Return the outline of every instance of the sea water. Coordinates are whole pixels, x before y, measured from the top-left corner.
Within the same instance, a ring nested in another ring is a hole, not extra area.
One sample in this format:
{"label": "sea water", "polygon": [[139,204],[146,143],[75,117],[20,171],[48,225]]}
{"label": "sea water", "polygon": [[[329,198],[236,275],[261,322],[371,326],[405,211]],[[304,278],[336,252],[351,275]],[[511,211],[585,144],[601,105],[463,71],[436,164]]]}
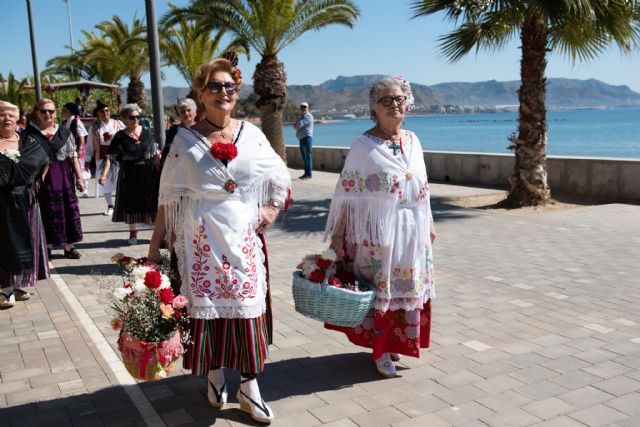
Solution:
{"label": "sea water", "polygon": [[[548,128],[547,154],[564,156],[633,158],[640,159],[640,108],[553,110],[547,112]],[[517,113],[497,113],[407,116],[404,128],[414,131],[418,135],[424,150],[499,153],[508,154],[509,137],[513,131],[517,133]],[[339,122],[317,123],[314,127],[314,146],[326,146],[349,147],[354,136],[372,127],[373,121],[366,119],[347,119]],[[298,145],[292,126],[285,126],[285,140],[287,145]]]}

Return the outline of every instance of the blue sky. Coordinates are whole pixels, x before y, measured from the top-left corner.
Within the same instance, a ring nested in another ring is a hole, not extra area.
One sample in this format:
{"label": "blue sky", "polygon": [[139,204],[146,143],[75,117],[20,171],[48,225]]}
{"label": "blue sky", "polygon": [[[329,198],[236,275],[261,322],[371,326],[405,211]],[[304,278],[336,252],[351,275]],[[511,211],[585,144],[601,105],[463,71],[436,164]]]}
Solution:
{"label": "blue sky", "polygon": [[[482,52],[473,54],[454,64],[448,63],[438,52],[437,38],[453,29],[453,24],[438,16],[410,20],[410,0],[355,0],[361,11],[361,17],[353,29],[337,26],[333,26],[303,35],[296,43],[285,48],[278,57],[285,63],[289,84],[318,84],[341,75],[348,76],[362,74],[402,74],[412,82],[428,84],[457,81],[519,80],[519,46],[518,39],[499,52]],[[640,51],[626,56],[613,46],[609,52],[590,62],[573,64],[567,58],[551,53],[546,76],[584,79],[593,78],[615,85],[626,85],[640,93]],[[6,74],[12,70],[19,78],[32,72],[25,0],[0,0],[0,27],[5,35],[0,73]],[[63,0],[32,0],[38,57],[41,70],[48,59],[65,53],[64,46],[69,44],[69,35],[66,5]],[[129,23],[135,14],[144,16],[144,0],[70,0],[74,42],[82,40],[81,30],[92,30],[95,24],[117,14]],[[175,69],[164,67],[164,86],[187,86]],[[251,76],[259,59],[259,54],[253,54],[250,62],[241,57],[240,66],[246,79]],[[162,16],[168,9],[168,0],[156,0],[157,15]],[[189,0],[172,0],[177,5],[187,4]]]}

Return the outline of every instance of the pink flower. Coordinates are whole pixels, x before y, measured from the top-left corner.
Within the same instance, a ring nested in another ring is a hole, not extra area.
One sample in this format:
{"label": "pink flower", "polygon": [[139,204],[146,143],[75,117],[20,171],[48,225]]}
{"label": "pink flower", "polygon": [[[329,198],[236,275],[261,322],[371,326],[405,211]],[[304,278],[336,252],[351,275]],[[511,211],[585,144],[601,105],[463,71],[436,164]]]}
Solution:
{"label": "pink flower", "polygon": [[186,297],[182,295],[178,295],[173,299],[172,306],[176,309],[182,309],[187,303],[187,299]]}

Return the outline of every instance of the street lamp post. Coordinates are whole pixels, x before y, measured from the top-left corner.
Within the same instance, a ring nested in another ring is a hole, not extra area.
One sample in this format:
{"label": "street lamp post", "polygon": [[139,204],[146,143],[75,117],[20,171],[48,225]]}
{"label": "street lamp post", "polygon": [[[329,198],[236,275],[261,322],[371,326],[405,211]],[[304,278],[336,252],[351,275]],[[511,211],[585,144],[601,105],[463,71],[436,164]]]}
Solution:
{"label": "street lamp post", "polygon": [[35,34],[33,24],[31,2],[31,0],[26,0],[27,9],[28,15],[28,20],[30,36],[32,59],[34,73],[35,93],[37,102],[42,98],[42,92],[37,58],[35,42]]}
{"label": "street lamp post", "polygon": [[163,148],[165,143],[164,114],[163,101],[161,85],[160,59],[158,35],[155,13],[155,0],[145,0],[147,23],[147,30],[149,50],[150,70],[154,132],[156,140],[160,147]]}
{"label": "street lamp post", "polygon": [[69,34],[70,42],[70,46],[72,54],[73,54],[74,50],[73,38],[72,25],[71,17],[70,2],[72,0],[62,0],[66,3],[67,7],[68,19]]}

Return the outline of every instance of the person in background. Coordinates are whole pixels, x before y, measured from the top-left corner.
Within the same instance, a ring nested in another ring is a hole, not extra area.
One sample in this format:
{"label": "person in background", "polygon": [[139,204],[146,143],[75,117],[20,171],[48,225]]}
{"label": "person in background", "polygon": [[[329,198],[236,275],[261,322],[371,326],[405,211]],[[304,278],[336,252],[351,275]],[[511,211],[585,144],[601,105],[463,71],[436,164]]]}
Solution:
{"label": "person in background", "polygon": [[140,125],[141,110],[137,104],[125,104],[120,111],[120,115],[125,121],[125,128],[116,133],[110,144],[104,168],[99,178],[100,183],[104,183],[108,175],[111,163],[116,160],[120,166],[117,184],[115,207],[112,222],[124,222],[129,224],[130,231],[128,243],[132,245],[137,244],[137,232],[136,223],[153,224],[157,215],[160,152],[152,134],[149,130]]}
{"label": "person in background", "polygon": [[[96,163],[96,176],[99,176],[104,168],[110,143],[114,135],[124,127],[124,124],[118,120],[111,119],[109,107],[101,101],[99,99],[93,112],[97,119],[89,129],[88,144],[92,145]],[[100,184],[98,178],[96,181],[96,197],[104,196],[107,206],[104,216],[111,216],[113,213],[113,193],[116,189],[116,185],[118,173],[118,165],[113,162],[110,166],[109,173],[106,177],[104,184]]]}
{"label": "person in background", "polygon": [[80,164],[80,168],[83,174],[84,184],[84,190],[82,194],[83,198],[89,198],[87,176],[88,170],[85,165],[86,145],[88,133],[84,125],[80,119],[80,114],[77,108],[77,105],[72,103],[68,103],[63,106],[62,114],[63,122],[66,128],[69,129],[74,138],[77,149],[78,156],[78,160]]}
{"label": "person in background", "polygon": [[234,119],[231,115],[238,99],[241,77],[235,54],[230,54],[231,61],[221,58],[199,67],[193,83],[204,111],[204,119],[190,128],[182,126],[178,129],[161,177],[158,216],[148,252],[148,261],[160,262],[160,245],[163,240],[176,252],[179,291],[189,299],[192,343],[183,357],[186,369],[191,369],[194,375],[208,375],[208,403],[221,409],[227,402],[227,391],[223,368],[238,370],[242,376],[237,396],[241,410],[249,413],[254,420],[267,423],[274,419],[273,413],[261,396],[256,376],[263,371],[272,337],[271,307],[264,233],[273,222],[289,193],[291,182],[288,170],[259,128],[247,122]]}
{"label": "person in background", "polygon": [[324,237],[332,236],[331,246],[345,263],[348,272],[374,285],[376,293],[375,304],[361,325],[351,328],[325,324],[326,328],[343,332],[352,343],[372,349],[372,356],[379,374],[388,378],[397,375],[394,363],[401,354],[419,358],[420,348],[429,348],[431,324],[431,301],[435,296],[432,246],[435,239],[435,231],[431,212],[429,188],[422,147],[416,134],[402,128],[406,112],[414,103],[409,83],[401,78],[389,76],[375,81],[370,90],[370,110],[375,126],[354,138],[332,200]]}
{"label": "person in background", "polygon": [[84,191],[84,182],[78,159],[74,138],[66,127],[56,124],[56,109],[53,101],[43,97],[36,105],[38,124],[32,121],[25,131],[25,137],[34,139],[39,142],[49,156],[49,168],[38,193],[41,212],[50,258],[53,245],[61,245],[64,249],[64,257],[70,259],[78,259],[82,256],[73,245],[83,239],[80,213],[75,190]]}
{"label": "person in background", "polygon": [[27,117],[24,115],[20,115],[20,116],[17,122],[17,131],[20,135],[23,132],[27,125]]}
{"label": "person in background", "polygon": [[163,166],[170,149],[171,145],[180,126],[190,127],[196,123],[197,106],[194,100],[190,98],[179,99],[176,105],[176,109],[179,119],[179,123],[174,125],[166,131],[165,145],[162,150],[162,154],[160,164],[160,169]]}
{"label": "person in background", "polygon": [[31,138],[25,138],[17,133],[18,107],[8,102],[0,101],[0,309],[12,308],[14,301],[24,301],[30,298],[28,290],[36,285],[37,280],[49,278],[48,258],[38,202],[35,196],[36,188],[45,172],[49,157],[37,141]]}
{"label": "person in background", "polygon": [[305,102],[300,103],[301,116],[294,122],[293,126],[296,131],[296,137],[299,141],[301,154],[304,165],[304,174],[298,178],[302,179],[310,179],[312,176],[312,168],[313,170],[312,157],[313,131],[314,119],[309,110],[309,104]]}

